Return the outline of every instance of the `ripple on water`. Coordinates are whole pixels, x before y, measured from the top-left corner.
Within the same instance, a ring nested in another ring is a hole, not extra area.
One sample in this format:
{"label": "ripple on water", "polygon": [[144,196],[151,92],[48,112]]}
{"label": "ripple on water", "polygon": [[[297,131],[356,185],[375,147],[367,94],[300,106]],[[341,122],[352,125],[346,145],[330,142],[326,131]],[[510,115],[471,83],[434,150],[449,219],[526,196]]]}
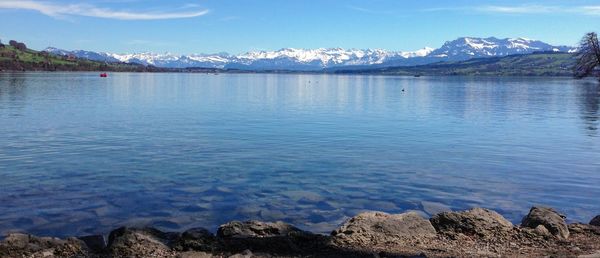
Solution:
{"label": "ripple on water", "polygon": [[[515,223],[535,204],[552,206],[566,214],[571,221],[587,221],[600,212],[596,199],[600,194],[599,98],[600,86],[596,83],[559,78],[473,78],[451,77],[419,78],[316,75],[225,75],[216,77],[197,74],[115,74],[108,82],[86,73],[50,74],[28,73],[10,74],[0,74],[0,139],[0,234],[15,230],[57,236],[104,233],[120,225],[156,226],[168,230],[181,230],[192,227],[206,227],[213,230],[220,224],[233,220],[257,219],[287,221],[304,229],[327,233],[347,219],[363,211],[377,210],[393,213],[415,211],[426,217],[442,211],[465,209],[477,206],[495,209]],[[323,82],[308,89],[303,83],[309,80]],[[408,95],[398,93],[398,84],[407,89]]]}

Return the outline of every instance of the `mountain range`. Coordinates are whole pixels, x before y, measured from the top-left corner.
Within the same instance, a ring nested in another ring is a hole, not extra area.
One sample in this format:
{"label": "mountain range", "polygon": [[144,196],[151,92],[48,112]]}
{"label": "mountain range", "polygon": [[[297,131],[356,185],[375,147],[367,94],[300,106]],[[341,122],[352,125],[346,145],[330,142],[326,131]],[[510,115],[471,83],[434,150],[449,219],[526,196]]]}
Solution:
{"label": "mountain range", "polygon": [[541,41],[522,38],[509,38],[501,39],[493,37],[485,38],[464,37],[445,42],[441,47],[436,49],[427,47],[416,51],[409,52],[378,49],[350,49],[334,48],[302,49],[286,48],[275,51],[253,51],[238,55],[232,55],[227,53],[178,55],[169,53],[159,54],[149,52],[129,54],[120,54],[79,50],[69,51],[51,47],[43,50],[56,55],[64,55],[104,62],[119,62],[148,65],[167,68],[181,68],[194,67],[247,70],[278,70],[317,71],[325,69],[363,69],[367,67],[382,67],[422,65],[447,61],[462,61],[475,58],[498,57],[539,52],[560,52],[571,53],[576,51],[575,47],[563,46],[554,46]]}

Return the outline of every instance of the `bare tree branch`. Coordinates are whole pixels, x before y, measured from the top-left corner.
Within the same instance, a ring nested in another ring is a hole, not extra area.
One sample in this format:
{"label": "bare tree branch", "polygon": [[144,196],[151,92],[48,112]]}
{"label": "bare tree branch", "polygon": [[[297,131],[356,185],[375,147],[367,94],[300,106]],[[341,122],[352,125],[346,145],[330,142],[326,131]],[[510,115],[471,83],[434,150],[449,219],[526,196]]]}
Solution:
{"label": "bare tree branch", "polygon": [[596,68],[600,66],[600,44],[598,40],[597,34],[594,32],[590,32],[585,35],[581,40],[577,55],[577,62],[574,67],[575,77],[578,78],[583,78],[589,76],[593,73]]}

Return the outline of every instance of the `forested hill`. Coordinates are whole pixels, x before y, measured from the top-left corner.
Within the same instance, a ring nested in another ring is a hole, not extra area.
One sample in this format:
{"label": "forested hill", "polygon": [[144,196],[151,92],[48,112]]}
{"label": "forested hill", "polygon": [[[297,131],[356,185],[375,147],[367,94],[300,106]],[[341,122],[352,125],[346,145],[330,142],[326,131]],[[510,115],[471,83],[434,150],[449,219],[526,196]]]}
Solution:
{"label": "forested hill", "polygon": [[130,72],[176,72],[183,71],[206,72],[214,72],[219,69],[189,68],[191,69],[177,69],[161,68],[147,65],[112,62],[105,62],[93,61],[72,56],[63,56],[51,54],[47,52],[28,49],[25,44],[12,41],[9,45],[0,44],[0,71],[107,71]]}
{"label": "forested hill", "polygon": [[495,76],[573,76],[573,66],[575,62],[575,55],[568,53],[541,52],[532,54],[520,55],[515,55],[500,57],[478,58],[464,61],[450,62],[443,62],[417,66],[391,67],[371,69],[367,67],[359,69],[349,69],[327,70],[331,73],[358,74],[414,75],[463,75],[468,76],[472,75]]}

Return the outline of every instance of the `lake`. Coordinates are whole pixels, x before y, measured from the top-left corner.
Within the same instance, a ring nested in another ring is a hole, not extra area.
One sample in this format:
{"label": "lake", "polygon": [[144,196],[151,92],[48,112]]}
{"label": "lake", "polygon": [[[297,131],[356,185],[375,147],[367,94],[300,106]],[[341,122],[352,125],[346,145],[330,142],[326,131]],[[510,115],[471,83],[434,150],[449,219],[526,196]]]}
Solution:
{"label": "lake", "polygon": [[0,73],[0,234],[16,231],[55,236],[105,234],[120,225],[154,226],[164,230],[182,230],[193,227],[205,227],[212,230],[227,221],[252,219],[289,222],[303,229],[327,233],[348,218],[366,209],[394,213],[415,210],[426,216],[448,209],[459,210],[479,206],[495,209],[514,223],[518,223],[532,205],[545,205],[557,208],[572,221],[587,222],[600,211],[600,84],[594,80],[577,81],[567,78],[420,77],[272,74],[182,74],[110,73],[108,78],[100,78],[97,73]]}

